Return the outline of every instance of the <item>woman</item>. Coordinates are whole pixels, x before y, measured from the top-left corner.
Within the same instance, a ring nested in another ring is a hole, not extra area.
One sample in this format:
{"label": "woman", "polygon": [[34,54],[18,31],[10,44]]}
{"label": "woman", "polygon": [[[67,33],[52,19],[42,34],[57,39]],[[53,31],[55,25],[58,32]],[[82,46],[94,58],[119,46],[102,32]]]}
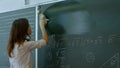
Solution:
{"label": "woman", "polygon": [[46,17],[42,14],[41,13],[40,20],[40,26],[43,38],[44,39],[41,39],[37,41],[27,41],[31,39],[26,38],[29,37],[30,37],[30,36],[32,32],[31,33],[31,28],[27,19],[25,18],[16,19],[13,23],[11,29],[10,35],[8,43],[8,47],[7,51],[8,49],[8,53],[10,64],[10,68],[32,68],[32,60],[31,51],[36,48],[40,48],[48,44],[48,37],[47,33],[45,29],[45,24],[46,26],[47,21]]}

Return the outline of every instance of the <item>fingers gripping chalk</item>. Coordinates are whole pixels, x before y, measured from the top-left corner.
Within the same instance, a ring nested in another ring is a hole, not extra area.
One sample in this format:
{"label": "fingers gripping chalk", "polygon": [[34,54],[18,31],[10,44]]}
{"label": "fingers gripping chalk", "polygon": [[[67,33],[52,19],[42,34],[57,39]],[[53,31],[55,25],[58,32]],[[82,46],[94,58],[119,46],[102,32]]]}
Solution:
{"label": "fingers gripping chalk", "polygon": [[50,20],[46,18],[44,14],[40,14],[40,23],[44,23],[45,26],[47,24],[47,20],[48,21]]}
{"label": "fingers gripping chalk", "polygon": [[41,13],[41,8],[40,4],[37,8],[37,13],[40,14],[40,19],[39,17],[40,21],[40,24],[45,25],[46,25],[48,20],[45,15]]}

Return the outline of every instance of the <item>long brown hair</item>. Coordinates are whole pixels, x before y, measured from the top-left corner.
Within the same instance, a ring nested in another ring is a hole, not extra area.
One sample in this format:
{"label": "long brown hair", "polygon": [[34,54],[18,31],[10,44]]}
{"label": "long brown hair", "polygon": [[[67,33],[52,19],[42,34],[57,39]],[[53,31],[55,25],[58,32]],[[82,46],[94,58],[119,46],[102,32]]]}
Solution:
{"label": "long brown hair", "polygon": [[9,38],[8,42],[8,46],[7,50],[8,52],[8,56],[11,57],[11,52],[12,52],[14,48],[14,44],[16,43],[20,45],[21,44],[26,40],[26,36],[28,36],[28,33],[27,32],[29,27],[29,23],[27,19],[25,18],[19,18],[21,19],[16,19],[12,24],[12,25]]}

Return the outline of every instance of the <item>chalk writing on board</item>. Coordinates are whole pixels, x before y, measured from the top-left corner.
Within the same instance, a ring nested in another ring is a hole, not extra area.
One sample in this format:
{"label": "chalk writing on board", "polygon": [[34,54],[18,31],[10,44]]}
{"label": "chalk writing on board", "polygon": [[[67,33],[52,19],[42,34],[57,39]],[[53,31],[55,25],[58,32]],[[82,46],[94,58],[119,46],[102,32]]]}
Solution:
{"label": "chalk writing on board", "polygon": [[110,65],[111,67],[116,66],[114,67],[119,68],[119,53],[117,53],[109,59],[98,68],[103,68],[107,65]]}
{"label": "chalk writing on board", "polygon": [[114,40],[116,36],[117,35],[109,35],[108,38],[108,44],[111,44]]}
{"label": "chalk writing on board", "polygon": [[[64,63],[62,66],[61,64],[59,68],[71,68],[70,64],[65,65]],[[54,64],[50,64],[49,66],[48,64],[46,68],[56,68],[56,65]]]}
{"label": "chalk writing on board", "polygon": [[65,47],[65,46],[73,48],[73,47],[76,48],[77,48],[81,46],[87,46],[93,44],[91,45],[96,45],[109,44],[107,45],[116,44],[120,44],[120,35],[111,34],[109,35],[103,35],[89,36],[80,36],[82,35],[78,36],[73,36],[75,35],[71,36],[73,35],[69,36],[64,36],[63,38],[59,39],[56,46],[59,45],[57,46],[61,46]]}
{"label": "chalk writing on board", "polygon": [[66,55],[65,54],[65,52],[66,48],[62,48],[58,49],[58,51],[56,52],[56,56],[59,57]]}
{"label": "chalk writing on board", "polygon": [[[73,54],[75,49],[77,48],[77,49],[82,47],[82,48],[90,46],[92,49],[93,47],[91,46],[103,46],[105,43],[105,46],[111,46],[109,47],[113,46],[113,44],[118,46],[119,43],[120,45],[120,35],[112,34],[106,35],[103,34],[99,35],[88,35],[90,36],[82,35],[84,36],[80,35],[63,36],[56,37],[58,36],[52,36],[51,38],[51,42],[48,44],[50,45],[49,48],[48,57],[48,61],[49,63],[47,64],[47,68],[71,68],[72,66],[71,64],[71,67],[68,60],[70,59],[67,59],[68,55],[70,55],[70,53]],[[105,62],[100,64],[98,67],[99,68],[108,68],[107,66],[109,66],[109,68],[115,68],[119,68],[119,53],[118,53],[114,55],[109,59]],[[91,51],[86,53],[85,52],[84,58],[85,56],[85,60],[88,64],[90,63],[94,64],[98,59],[97,58],[96,51],[95,54],[93,50],[93,52]]]}
{"label": "chalk writing on board", "polygon": [[60,68],[71,68],[70,65],[61,65]]}
{"label": "chalk writing on board", "polygon": [[66,64],[66,57],[57,57],[56,62],[56,64],[63,65],[61,64]]}
{"label": "chalk writing on board", "polygon": [[86,55],[86,61],[89,63],[93,63],[95,60],[95,56],[93,52],[88,52]]}

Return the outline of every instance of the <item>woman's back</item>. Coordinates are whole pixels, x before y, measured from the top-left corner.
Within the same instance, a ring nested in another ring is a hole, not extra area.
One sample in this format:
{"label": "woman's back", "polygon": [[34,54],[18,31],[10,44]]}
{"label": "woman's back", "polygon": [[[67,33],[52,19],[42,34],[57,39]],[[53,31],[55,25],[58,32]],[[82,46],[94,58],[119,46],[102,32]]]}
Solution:
{"label": "woman's back", "polygon": [[11,29],[8,43],[8,47],[7,49],[10,62],[10,68],[32,68],[32,60],[31,51],[36,48],[41,48],[41,47],[46,45],[47,43],[48,45],[48,37],[47,33],[45,29],[45,24],[46,26],[47,20],[46,18],[43,14],[40,18],[40,26],[42,34],[43,39],[36,41],[28,41],[31,40],[26,37],[29,37],[30,38],[31,33],[32,33],[30,25],[29,26],[29,21],[25,18],[16,19],[12,24],[12,25]]}
{"label": "woman's back", "polygon": [[26,41],[21,45],[20,46],[17,44],[16,43],[12,53],[11,54],[12,57],[9,57],[10,63],[10,68],[33,68],[32,65],[32,58],[31,54],[33,49],[36,48],[41,48],[41,47],[46,45],[46,44],[45,40],[41,39],[41,40],[34,42],[36,41],[30,41],[28,42]]}

